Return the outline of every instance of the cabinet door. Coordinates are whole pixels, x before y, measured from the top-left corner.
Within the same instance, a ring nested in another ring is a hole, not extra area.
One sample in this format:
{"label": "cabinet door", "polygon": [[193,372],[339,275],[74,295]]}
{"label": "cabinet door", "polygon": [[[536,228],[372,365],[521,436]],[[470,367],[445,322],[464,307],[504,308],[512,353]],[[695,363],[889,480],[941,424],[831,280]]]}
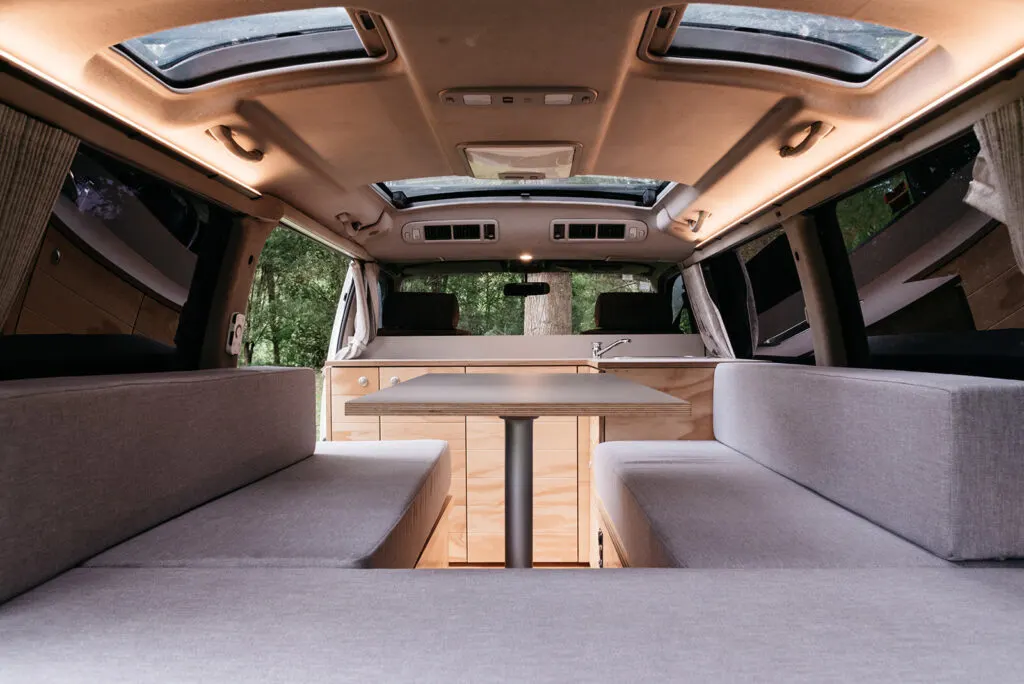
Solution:
{"label": "cabinet door", "polygon": [[[539,417],[534,423],[534,562],[576,563],[578,559],[578,536],[577,417]],[[468,560],[472,563],[495,563],[504,562],[504,423],[500,418],[469,416],[467,420],[467,530]],[[469,367],[467,373],[523,374],[528,373],[576,373],[576,367]]]}
{"label": "cabinet door", "polygon": [[[466,420],[464,416],[381,416],[380,421],[380,439],[386,440],[436,439],[448,441],[452,471],[450,492],[452,499],[449,509],[449,549],[448,554],[450,562],[467,562],[466,527]],[[384,389],[426,374],[443,373],[465,373],[464,367],[399,367],[389,366],[379,368],[379,385]]]}
{"label": "cabinet door", "polygon": [[609,417],[604,419],[604,441],[657,440],[714,440],[712,410],[714,368],[697,368],[627,369],[616,369],[604,371],[650,387],[691,402],[692,412],[690,418],[629,416],[625,417]]}
{"label": "cabinet door", "polygon": [[369,394],[379,389],[377,367],[330,367],[331,419],[331,439],[338,441],[371,441],[380,439],[379,417],[373,416],[350,416],[346,414],[345,407],[348,400]]}

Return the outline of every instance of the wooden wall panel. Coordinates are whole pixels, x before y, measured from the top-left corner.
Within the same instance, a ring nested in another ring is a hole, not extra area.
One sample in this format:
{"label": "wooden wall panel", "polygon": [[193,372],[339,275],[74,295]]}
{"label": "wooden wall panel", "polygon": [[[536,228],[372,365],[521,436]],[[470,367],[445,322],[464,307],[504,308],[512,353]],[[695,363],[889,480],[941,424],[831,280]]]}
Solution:
{"label": "wooden wall panel", "polygon": [[663,369],[610,370],[605,372],[613,373],[631,381],[651,387],[691,402],[692,416],[686,419],[636,416],[627,418],[611,417],[604,419],[604,441],[643,440],[710,440],[714,438],[712,411],[714,368],[667,368]]}
{"label": "wooden wall panel", "polygon": [[[466,475],[466,420],[464,416],[381,416],[380,420],[380,440],[436,439],[448,441],[452,469],[450,491],[452,499],[449,514],[449,542],[448,553],[450,562],[466,562],[467,536],[466,504],[467,500]],[[378,369],[366,368],[361,370],[371,373],[376,372],[379,388],[386,388],[422,375],[436,373],[465,373],[464,367],[382,366]]]}
{"label": "wooden wall panel", "polygon": [[179,313],[149,297],[144,295],[134,326],[134,334],[146,337],[170,346],[175,346],[174,339],[177,331],[179,319]]}
{"label": "wooden wall panel", "polygon": [[[578,562],[578,447],[577,418],[570,417],[539,417],[534,423],[534,562]],[[468,561],[472,563],[498,563],[504,561],[504,422],[499,418],[469,416],[467,420],[467,529]],[[540,366],[468,367],[466,373],[524,374],[553,373],[577,373],[574,366],[546,367]]]}

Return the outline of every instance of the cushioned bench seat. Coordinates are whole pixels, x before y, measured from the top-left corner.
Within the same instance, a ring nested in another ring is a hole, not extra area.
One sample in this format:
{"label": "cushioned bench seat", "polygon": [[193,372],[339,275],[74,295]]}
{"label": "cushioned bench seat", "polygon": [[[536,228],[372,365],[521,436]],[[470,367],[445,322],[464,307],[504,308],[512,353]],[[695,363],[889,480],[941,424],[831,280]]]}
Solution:
{"label": "cushioned bench seat", "polygon": [[631,565],[642,567],[738,568],[851,568],[947,565],[942,560],[766,468],[726,446],[713,441],[645,442],[609,442],[598,446],[594,456],[594,483],[616,542]]}
{"label": "cushioned bench seat", "polygon": [[314,455],[281,471],[199,507],[115,547],[86,563],[90,566],[157,567],[235,567],[258,566],[296,567],[311,566],[350,568],[367,567],[412,568],[443,507],[450,484],[450,463],[447,442],[432,440],[390,442],[320,442]]}
{"label": "cushioned bench seat", "polygon": [[808,684],[826,682],[1013,682],[1024,672],[1024,571],[904,568],[893,570],[662,570],[595,572],[590,570],[526,571],[369,571],[314,568],[210,569],[131,569],[87,568],[74,570],[0,608],[0,679],[6,682],[202,683],[385,682],[732,682],[773,681]]}

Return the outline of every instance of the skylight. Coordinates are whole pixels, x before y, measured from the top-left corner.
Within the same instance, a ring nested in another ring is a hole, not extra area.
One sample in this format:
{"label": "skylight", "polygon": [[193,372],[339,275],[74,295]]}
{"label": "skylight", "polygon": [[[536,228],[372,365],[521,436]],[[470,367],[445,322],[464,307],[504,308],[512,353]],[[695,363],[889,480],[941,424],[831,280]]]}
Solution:
{"label": "skylight", "polygon": [[645,206],[653,205],[657,197],[670,183],[661,180],[593,175],[580,175],[567,178],[532,180],[481,179],[464,176],[446,176],[381,182],[379,186],[398,207],[416,202],[492,196],[549,196],[603,199],[635,203]]}
{"label": "skylight", "polygon": [[705,58],[752,62],[797,69],[849,81],[865,81],[921,39],[916,35],[893,28],[850,19],[791,11],[730,5],[694,3],[686,5],[680,24],[666,56]]}
{"label": "skylight", "polygon": [[127,40],[116,47],[164,81],[177,86],[192,86],[240,73],[307,62],[358,58],[369,56],[347,11],[341,7],[326,7],[252,15],[185,26]]}

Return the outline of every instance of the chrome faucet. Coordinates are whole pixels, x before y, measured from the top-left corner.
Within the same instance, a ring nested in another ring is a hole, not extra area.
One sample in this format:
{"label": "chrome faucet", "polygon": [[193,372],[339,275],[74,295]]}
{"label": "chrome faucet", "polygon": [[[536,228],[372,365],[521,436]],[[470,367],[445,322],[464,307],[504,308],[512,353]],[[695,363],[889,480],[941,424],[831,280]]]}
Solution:
{"label": "chrome faucet", "polygon": [[592,343],[592,354],[595,359],[603,357],[607,352],[616,347],[623,344],[631,343],[631,339],[627,338],[622,338],[608,345],[607,347],[603,347],[601,342],[597,341]]}

